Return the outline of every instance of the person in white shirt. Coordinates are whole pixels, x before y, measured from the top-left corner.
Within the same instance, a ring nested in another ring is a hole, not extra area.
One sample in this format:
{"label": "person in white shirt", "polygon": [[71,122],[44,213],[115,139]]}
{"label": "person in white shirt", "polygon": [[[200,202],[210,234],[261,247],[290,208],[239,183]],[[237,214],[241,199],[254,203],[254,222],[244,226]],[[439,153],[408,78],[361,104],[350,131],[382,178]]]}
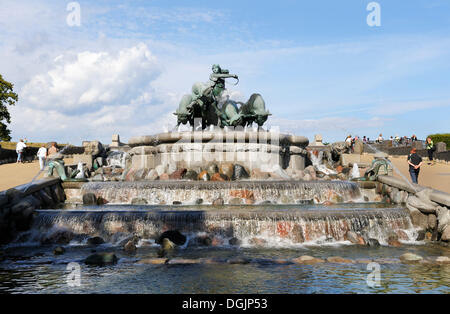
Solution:
{"label": "person in white shirt", "polygon": [[17,162],[17,163],[22,162],[23,164],[23,156],[24,150],[27,146],[26,145],[23,141],[24,140],[20,139],[16,146],[16,151],[18,155]]}
{"label": "person in white shirt", "polygon": [[377,142],[380,143],[382,143],[384,139],[383,138],[381,133],[377,139]]}
{"label": "person in white shirt", "polygon": [[45,160],[47,156],[47,149],[43,146],[41,147],[40,147],[37,153],[37,157],[39,158],[40,170],[43,170],[45,166]]}

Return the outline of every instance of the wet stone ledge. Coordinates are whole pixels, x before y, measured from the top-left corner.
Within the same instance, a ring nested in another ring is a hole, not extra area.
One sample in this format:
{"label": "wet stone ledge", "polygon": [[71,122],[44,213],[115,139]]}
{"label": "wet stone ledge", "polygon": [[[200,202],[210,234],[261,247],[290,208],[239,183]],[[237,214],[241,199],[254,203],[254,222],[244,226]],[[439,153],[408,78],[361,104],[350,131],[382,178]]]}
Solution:
{"label": "wet stone ledge", "polygon": [[384,201],[388,203],[401,204],[405,205],[409,212],[414,227],[421,231],[423,235],[421,240],[428,240],[435,241],[445,246],[450,245],[450,194],[444,192],[414,184],[410,184],[401,179],[390,176],[379,176],[375,190],[376,194],[382,197]]}
{"label": "wet stone ledge", "polygon": [[19,232],[25,231],[29,229],[33,219],[36,209],[44,209],[57,207],[65,201],[66,197],[63,189],[61,185],[61,179],[47,179],[37,180],[32,183],[26,184],[0,192],[0,244],[4,244],[9,242],[14,239],[15,235]]}

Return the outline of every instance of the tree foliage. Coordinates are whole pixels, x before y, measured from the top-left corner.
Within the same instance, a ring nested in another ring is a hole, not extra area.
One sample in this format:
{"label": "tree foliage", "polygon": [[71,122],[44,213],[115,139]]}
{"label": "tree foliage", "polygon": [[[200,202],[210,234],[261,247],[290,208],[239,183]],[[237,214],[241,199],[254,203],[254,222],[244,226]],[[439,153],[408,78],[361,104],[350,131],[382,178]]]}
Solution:
{"label": "tree foliage", "polygon": [[437,142],[442,142],[446,143],[447,149],[447,150],[450,149],[450,133],[445,133],[443,134],[434,134],[428,135],[432,140],[434,144],[439,143]]}
{"label": "tree foliage", "polygon": [[0,73],[0,139],[4,141],[11,141],[10,133],[11,131],[7,128],[7,124],[11,123],[11,118],[8,109],[6,105],[14,105],[18,100],[18,96],[13,90],[14,85],[11,83],[3,79],[2,75]]}

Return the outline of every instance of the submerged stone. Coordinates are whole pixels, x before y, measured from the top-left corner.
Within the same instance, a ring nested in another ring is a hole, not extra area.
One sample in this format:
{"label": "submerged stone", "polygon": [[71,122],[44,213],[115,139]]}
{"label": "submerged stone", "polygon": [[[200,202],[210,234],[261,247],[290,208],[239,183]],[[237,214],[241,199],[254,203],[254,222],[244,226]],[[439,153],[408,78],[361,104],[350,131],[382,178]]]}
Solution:
{"label": "submerged stone", "polygon": [[367,241],[367,245],[371,247],[380,247],[380,244],[378,240],[373,238],[369,238]]}
{"label": "submerged stone", "polygon": [[161,242],[161,247],[158,251],[158,257],[162,258],[167,256],[169,252],[171,252],[176,246],[173,242],[166,238],[163,238]]}
{"label": "submerged stone", "polygon": [[312,256],[305,255],[291,260],[295,263],[297,264],[301,264],[310,265],[324,262],[324,260],[317,258],[312,257]]}
{"label": "submerged stone", "polygon": [[203,199],[201,198],[197,199],[196,199],[195,203],[196,205],[200,205],[203,204]]}
{"label": "submerged stone", "polygon": [[156,241],[157,244],[162,244],[163,239],[166,238],[172,242],[177,245],[183,245],[186,241],[186,237],[177,230],[168,230],[170,231],[166,231],[160,235],[160,236]]}
{"label": "submerged stone", "polygon": [[179,265],[196,264],[200,264],[202,261],[198,259],[186,259],[178,258],[174,258],[168,260],[167,264],[172,265]]}
{"label": "submerged stone", "polygon": [[251,259],[242,257],[235,257],[237,258],[232,258],[228,260],[227,259],[227,263],[232,264],[249,264],[251,261]]}
{"label": "submerged stone", "polygon": [[212,244],[212,239],[208,236],[200,236],[196,238],[196,240],[197,244],[203,246],[211,246]]}
{"label": "submerged stone", "polygon": [[400,260],[403,262],[418,262],[424,259],[420,256],[412,253],[406,253],[400,256]]}
{"label": "submerged stone", "polygon": [[85,264],[90,265],[100,266],[116,264],[118,260],[115,254],[113,253],[106,252],[104,253],[96,253],[89,256],[85,259]]}
{"label": "submerged stone", "polygon": [[450,258],[446,256],[440,256],[436,258],[435,262],[439,264],[450,264]]}
{"label": "submerged stone", "polygon": [[57,247],[53,250],[53,254],[56,255],[60,255],[65,253],[65,251],[64,247],[59,246]]}
{"label": "submerged stone", "polygon": [[328,257],[326,260],[331,263],[354,263],[354,261],[350,259],[346,259],[339,256],[334,256],[332,257]]}
{"label": "submerged stone", "polygon": [[157,265],[166,264],[168,260],[167,258],[145,258],[147,259],[142,259],[137,262],[137,264],[144,264]]}
{"label": "submerged stone", "polygon": [[104,239],[98,236],[96,236],[94,237],[88,238],[87,243],[87,244],[92,245],[99,245],[105,243]]}
{"label": "submerged stone", "polygon": [[241,244],[241,240],[237,239],[239,238],[234,237],[230,239],[229,240],[229,245],[236,246]]}
{"label": "submerged stone", "polygon": [[127,242],[124,247],[124,251],[131,254],[131,253],[135,253],[137,249],[135,244],[133,240],[131,240]]}
{"label": "submerged stone", "polygon": [[46,244],[56,243],[61,244],[68,244],[74,237],[74,233],[69,230],[57,230],[47,235],[42,238],[41,243]]}

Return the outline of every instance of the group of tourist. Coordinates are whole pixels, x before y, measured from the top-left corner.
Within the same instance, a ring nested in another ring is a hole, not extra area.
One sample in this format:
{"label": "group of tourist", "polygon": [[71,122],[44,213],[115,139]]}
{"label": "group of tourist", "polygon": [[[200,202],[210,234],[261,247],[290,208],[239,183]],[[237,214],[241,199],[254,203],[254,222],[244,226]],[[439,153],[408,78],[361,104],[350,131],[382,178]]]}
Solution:
{"label": "group of tourist", "polygon": [[[396,147],[400,145],[408,145],[418,140],[417,136],[414,134],[409,138],[406,136],[401,137],[398,135],[389,137],[389,141],[393,144],[392,145]],[[375,143],[382,143],[385,141],[381,132],[377,138],[376,137]],[[371,140],[365,136],[363,138],[363,142],[367,143]]]}
{"label": "group of tourist", "polygon": [[[45,166],[45,162],[48,156],[49,156],[58,152],[58,150],[55,142],[52,142],[51,146],[47,151],[46,147],[42,145],[37,152],[36,156],[37,156],[39,160],[40,170],[43,170]],[[16,146],[16,152],[18,156],[17,159],[17,163],[24,163],[24,155],[27,148],[26,144],[27,140],[20,139]]]}
{"label": "group of tourist", "polygon": [[[345,141],[347,147],[349,152],[354,152],[354,147],[356,143],[360,140],[358,136],[353,137],[350,135],[348,135]],[[363,142],[366,143],[364,139],[363,138]]]}
{"label": "group of tourist", "polygon": [[[409,172],[413,183],[418,183],[418,178],[419,174],[423,161],[417,152],[417,148],[412,148],[408,156],[407,160],[409,167]],[[390,140],[395,147],[402,145],[407,145],[412,143],[418,141],[417,135],[413,134],[410,139],[405,136],[400,138],[397,134],[396,137],[390,136]],[[426,146],[428,158],[428,165],[435,165],[435,160],[433,159],[433,155],[436,150],[436,147],[429,136],[426,140]],[[358,139],[356,135],[353,139],[350,134],[345,141],[347,146],[352,153],[354,145]],[[380,133],[375,142],[380,143],[384,142],[382,133]],[[363,136],[362,140],[364,144],[368,144],[370,140],[367,136]]]}

